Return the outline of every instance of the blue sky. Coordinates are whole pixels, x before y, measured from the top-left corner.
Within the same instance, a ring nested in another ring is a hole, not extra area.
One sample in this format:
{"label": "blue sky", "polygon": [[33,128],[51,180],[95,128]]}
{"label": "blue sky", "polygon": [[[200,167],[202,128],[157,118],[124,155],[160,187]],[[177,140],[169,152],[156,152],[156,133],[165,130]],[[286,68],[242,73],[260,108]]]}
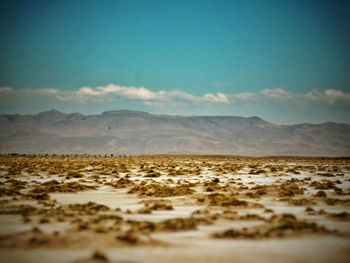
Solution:
{"label": "blue sky", "polygon": [[1,1],[0,29],[0,113],[33,113],[54,108],[66,112],[99,113],[103,111],[124,108],[159,113],[191,115],[226,115],[259,116],[269,121],[280,123],[320,122],[333,121],[350,123],[350,29],[350,1],[127,1],[15,1]]}

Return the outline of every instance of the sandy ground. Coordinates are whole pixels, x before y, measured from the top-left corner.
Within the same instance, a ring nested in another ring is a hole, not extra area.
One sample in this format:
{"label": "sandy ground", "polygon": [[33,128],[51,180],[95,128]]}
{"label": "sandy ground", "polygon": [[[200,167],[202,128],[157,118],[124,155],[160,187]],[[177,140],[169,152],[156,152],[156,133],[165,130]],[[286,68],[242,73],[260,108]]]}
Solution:
{"label": "sandy ground", "polygon": [[350,262],[350,159],[340,158],[289,158],[283,157],[263,158],[198,156],[87,157],[76,156],[1,156],[0,164],[0,262],[244,262]]}

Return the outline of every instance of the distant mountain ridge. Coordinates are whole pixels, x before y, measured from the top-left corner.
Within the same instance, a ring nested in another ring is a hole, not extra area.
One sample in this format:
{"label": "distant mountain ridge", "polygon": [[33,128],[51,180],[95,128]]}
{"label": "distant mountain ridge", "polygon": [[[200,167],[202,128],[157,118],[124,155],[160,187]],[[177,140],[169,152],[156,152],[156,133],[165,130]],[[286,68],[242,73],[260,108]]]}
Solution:
{"label": "distant mountain ridge", "polygon": [[218,116],[178,116],[151,114],[146,112],[122,110],[104,112],[99,115],[85,115],[78,113],[67,114],[54,110],[31,115],[7,114],[0,115],[0,153],[20,153],[91,154],[220,154],[261,156],[272,155],[334,156],[350,156],[350,125],[334,123],[285,125],[276,125],[263,120],[258,117]]}

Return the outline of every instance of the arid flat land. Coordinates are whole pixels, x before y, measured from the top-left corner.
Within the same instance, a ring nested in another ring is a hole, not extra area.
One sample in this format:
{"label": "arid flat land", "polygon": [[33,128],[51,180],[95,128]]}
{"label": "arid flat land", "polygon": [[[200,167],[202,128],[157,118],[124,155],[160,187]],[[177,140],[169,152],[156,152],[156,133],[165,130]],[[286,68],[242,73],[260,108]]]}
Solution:
{"label": "arid flat land", "polygon": [[259,158],[220,156],[147,156],[125,157],[75,156],[0,156],[0,262],[208,262],[349,262],[350,256],[350,158],[339,158],[265,157]]}

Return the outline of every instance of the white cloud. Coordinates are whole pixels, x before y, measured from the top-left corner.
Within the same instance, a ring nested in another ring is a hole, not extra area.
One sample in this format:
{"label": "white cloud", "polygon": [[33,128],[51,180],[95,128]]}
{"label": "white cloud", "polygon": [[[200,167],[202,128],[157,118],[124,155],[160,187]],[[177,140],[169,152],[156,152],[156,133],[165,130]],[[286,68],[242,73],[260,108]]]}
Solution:
{"label": "white cloud", "polygon": [[280,88],[268,88],[270,89],[265,89],[258,91],[254,92],[250,92],[238,93],[230,94],[229,97],[236,101],[262,101],[268,99],[279,100],[283,100],[295,98],[296,95],[287,90]]}
{"label": "white cloud", "polygon": [[213,93],[208,93],[206,94],[205,94],[199,99],[206,102],[220,103],[229,104],[230,102],[226,94],[221,93],[211,94]]}
{"label": "white cloud", "polygon": [[10,87],[0,87],[0,93],[8,93],[13,91],[14,90]]}
{"label": "white cloud", "polygon": [[142,100],[148,101],[153,100],[161,100],[162,95],[158,93],[152,91],[146,88],[142,87],[136,88],[138,87],[122,87],[117,93],[123,97],[131,99]]}
{"label": "white cloud", "polygon": [[316,90],[312,90],[306,93],[301,96],[302,98],[303,99],[312,101],[321,100],[322,98],[322,93],[320,91]]}
{"label": "white cloud", "polygon": [[0,93],[3,94],[3,100],[6,100],[5,95],[28,96],[33,98],[37,97],[45,97],[59,101],[68,103],[75,102],[113,102],[118,100],[133,101],[139,101],[149,106],[164,104],[164,105],[187,104],[195,104],[199,105],[207,103],[214,104],[228,105],[232,103],[237,104],[245,102],[262,103],[269,101],[284,101],[288,100],[289,103],[298,102],[304,102],[315,101],[331,104],[342,102],[350,105],[350,93],[335,89],[327,89],[322,91],[316,90],[312,90],[306,93],[298,94],[282,88],[271,88],[253,92],[235,93],[227,94],[219,92],[217,93],[206,93],[202,95],[195,95],[182,91],[177,90],[167,91],[163,90],[155,91],[145,87],[122,86],[110,84],[106,86],[92,87],[82,87],[76,90],[70,91],[52,88],[26,89],[14,89],[10,87],[0,87]]}
{"label": "white cloud", "polygon": [[195,103],[200,101],[201,99],[201,97],[199,96],[195,96],[191,94],[181,91],[162,91],[162,95],[164,100],[166,101],[173,100],[178,100],[182,102],[190,102]]}
{"label": "white cloud", "polygon": [[98,101],[108,100],[109,101],[118,99],[142,101],[147,105],[151,105],[151,102],[165,103],[174,102],[200,103],[229,104],[230,101],[227,95],[223,93],[207,93],[203,95],[197,96],[186,92],[174,90],[172,91],[166,91],[162,90],[158,91],[153,91],[144,87],[122,86],[111,84],[106,86],[101,86],[94,88],[85,86],[73,91],[67,91],[59,89],[51,88],[25,89],[14,89],[7,87],[0,88],[0,92],[12,92],[19,95],[32,96],[45,96],[62,101],[73,101],[77,102]]}
{"label": "white cloud", "polygon": [[87,87],[83,87],[81,88],[77,91],[74,93],[79,96],[81,95],[82,96],[88,95],[86,96],[99,96],[103,94],[102,92],[98,90],[94,90],[93,88]]}
{"label": "white cloud", "polygon": [[343,101],[347,103],[350,103],[350,94],[349,92],[345,92],[338,90],[332,89],[328,89],[324,91],[325,96],[327,101],[331,102],[329,103],[334,103],[337,101]]}
{"label": "white cloud", "polygon": [[327,89],[323,91],[315,90],[313,90],[309,92],[304,94],[302,97],[303,99],[311,101],[322,101],[326,102],[330,104],[333,104],[339,101],[348,104],[350,104],[350,93],[339,90],[333,89]]}
{"label": "white cloud", "polygon": [[292,97],[292,93],[291,92],[281,88],[275,88],[273,89],[265,89],[261,91],[261,94],[267,97],[280,100],[284,100]]}
{"label": "white cloud", "polygon": [[121,97],[139,100],[153,100],[159,98],[161,94],[159,92],[157,93],[143,87],[130,87],[120,86],[112,84],[111,84],[104,87],[90,88],[92,87],[82,87],[74,93],[78,96],[95,96],[114,95],[118,95]]}
{"label": "white cloud", "polygon": [[195,103],[207,102],[212,103],[218,103],[229,104],[229,99],[225,94],[221,93],[208,93],[201,96],[195,96],[191,94],[181,91],[166,91],[162,90],[156,92],[144,87],[132,87],[120,86],[112,84],[102,87],[93,88],[89,87],[83,87],[79,89],[71,94],[65,94],[67,99],[92,99],[95,97],[104,97],[112,95],[123,99],[136,100],[147,102],[148,106],[152,101],[159,102],[164,102],[180,100]]}

